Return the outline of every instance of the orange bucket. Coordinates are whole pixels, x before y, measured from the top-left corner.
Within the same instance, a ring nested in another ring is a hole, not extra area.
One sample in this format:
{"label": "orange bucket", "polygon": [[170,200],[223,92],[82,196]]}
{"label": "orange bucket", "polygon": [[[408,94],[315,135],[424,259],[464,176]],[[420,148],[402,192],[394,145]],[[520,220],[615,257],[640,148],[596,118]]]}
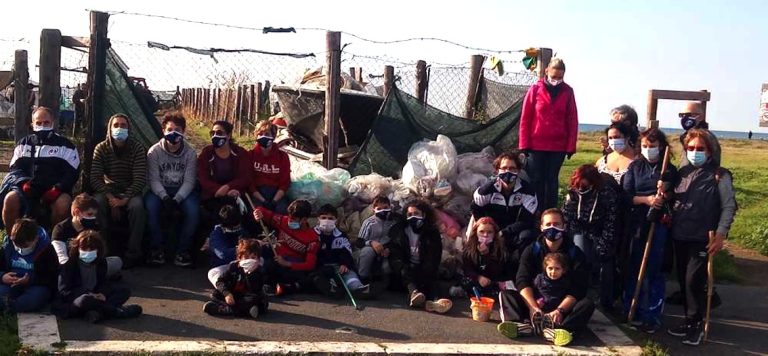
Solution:
{"label": "orange bucket", "polygon": [[472,316],[473,320],[478,321],[484,322],[489,320],[495,301],[493,298],[481,297],[479,301],[476,297],[470,297],[471,305],[470,307],[472,312]]}

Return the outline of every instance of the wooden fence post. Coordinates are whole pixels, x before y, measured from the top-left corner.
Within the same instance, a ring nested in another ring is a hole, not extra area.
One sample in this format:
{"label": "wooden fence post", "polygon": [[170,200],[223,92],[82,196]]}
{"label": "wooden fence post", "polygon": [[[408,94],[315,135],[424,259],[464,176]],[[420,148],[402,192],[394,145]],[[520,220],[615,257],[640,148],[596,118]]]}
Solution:
{"label": "wooden fence post", "polygon": [[417,100],[423,104],[425,103],[428,84],[427,75],[427,69],[426,62],[422,60],[418,60],[416,66],[416,84],[417,82],[416,91],[416,96]]}
{"label": "wooden fence post", "polygon": [[263,88],[262,84],[263,83],[259,82],[256,85],[256,92],[255,109],[256,113],[257,121],[259,120],[260,116],[263,112],[262,100]]}
{"label": "wooden fence post", "polygon": [[546,69],[550,62],[553,55],[552,49],[548,48],[539,48],[538,52],[537,61],[537,67],[538,75],[540,79],[546,77]]}
{"label": "wooden fence post", "polygon": [[61,51],[61,32],[57,29],[43,29],[41,33],[40,42],[39,77],[39,105],[47,107],[53,111],[54,115],[54,127],[56,127],[59,119],[59,105],[61,93],[60,81]]}
{"label": "wooden fence post", "polygon": [[466,101],[465,104],[465,118],[472,119],[474,115],[476,98],[482,72],[482,67],[485,57],[481,55],[472,55],[470,62],[470,71],[468,88]]}
{"label": "wooden fence post", "polygon": [[355,70],[355,74],[354,76],[355,80],[361,83],[364,83],[363,76],[363,72],[362,67],[357,67]]}
{"label": "wooden fence post", "polygon": [[654,90],[649,90],[648,94],[647,117],[647,122],[646,127],[651,128],[655,127],[658,128],[658,120],[656,120],[657,114],[658,103],[658,99],[654,95]]}
{"label": "wooden fence post", "polygon": [[270,110],[271,106],[270,100],[270,96],[271,84],[269,80],[265,80],[262,90],[262,93],[260,97],[261,103],[260,103],[262,112],[267,116],[271,116],[272,114]]}
{"label": "wooden fence post", "polygon": [[26,50],[16,50],[15,55],[13,72],[14,76],[13,80],[14,86],[14,105],[15,111],[14,140],[17,142],[28,135],[28,130],[31,122],[28,101],[29,101],[28,92],[29,75],[28,68],[28,55]]}
{"label": "wooden fence post", "polygon": [[235,122],[234,124],[235,130],[240,136],[242,127],[241,117],[243,101],[243,87],[238,84],[237,89],[235,109]]}
{"label": "wooden fence post", "polygon": [[386,65],[384,69],[384,98],[388,95],[394,84],[394,67],[390,65]]}
{"label": "wooden fence post", "polygon": [[[249,91],[249,96],[248,116],[248,121],[251,125],[257,121],[256,102],[256,88],[254,84],[250,84],[248,89]],[[250,125],[246,130],[246,135],[249,135],[251,129]]]}
{"label": "wooden fence post", "polygon": [[[88,89],[86,108],[86,119],[88,123],[83,159],[84,166],[83,175],[89,178],[94,148],[96,144],[104,139],[106,128],[104,113],[104,107],[106,84],[106,61],[108,45],[108,39],[107,35],[109,14],[101,12],[90,11],[90,37],[87,87]],[[83,179],[84,191],[90,191],[89,179]]]}
{"label": "wooden fence post", "polygon": [[325,125],[326,143],[324,151],[324,164],[327,169],[332,169],[336,167],[337,163],[339,120],[340,107],[341,71],[341,51],[340,47],[341,37],[341,33],[330,31],[326,33],[327,59],[327,66],[328,72],[327,85],[325,95]]}

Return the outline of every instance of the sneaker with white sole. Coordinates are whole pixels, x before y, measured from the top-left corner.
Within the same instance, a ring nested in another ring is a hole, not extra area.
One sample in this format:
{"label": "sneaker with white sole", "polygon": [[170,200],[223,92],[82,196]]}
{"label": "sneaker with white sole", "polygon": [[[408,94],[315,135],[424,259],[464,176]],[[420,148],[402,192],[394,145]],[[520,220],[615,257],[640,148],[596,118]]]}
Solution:
{"label": "sneaker with white sole", "polygon": [[685,336],[683,337],[682,342],[683,344],[693,346],[698,346],[702,342],[704,335],[704,331],[701,323],[697,323],[689,326]]}
{"label": "sneaker with white sole", "polygon": [[258,318],[259,314],[259,307],[255,305],[249,308],[249,313],[250,317],[254,319]]}
{"label": "sneaker with white sole", "polygon": [[519,336],[518,327],[518,323],[510,321],[506,321],[497,325],[497,331],[507,338],[514,339]]}
{"label": "sneaker with white sole", "polygon": [[541,335],[543,330],[543,314],[540,312],[535,312],[533,316],[531,322],[532,329],[534,334],[537,335]]}
{"label": "sneaker with white sole", "polygon": [[573,335],[568,331],[564,329],[554,329],[548,328],[543,330],[543,334],[544,338],[552,342],[556,346],[565,346],[569,344],[573,339]]}
{"label": "sneaker with white sole", "polygon": [[421,307],[425,304],[426,298],[426,296],[422,293],[417,290],[414,290],[410,295],[410,299],[409,306],[413,308],[417,308]]}
{"label": "sneaker with white sole", "polygon": [[436,301],[426,301],[425,309],[429,312],[434,312],[439,314],[443,314],[449,311],[452,307],[452,301],[448,299],[439,299]]}
{"label": "sneaker with white sole", "polygon": [[681,324],[681,325],[667,329],[667,333],[673,336],[679,337],[683,337],[686,336],[689,326],[688,324]]}

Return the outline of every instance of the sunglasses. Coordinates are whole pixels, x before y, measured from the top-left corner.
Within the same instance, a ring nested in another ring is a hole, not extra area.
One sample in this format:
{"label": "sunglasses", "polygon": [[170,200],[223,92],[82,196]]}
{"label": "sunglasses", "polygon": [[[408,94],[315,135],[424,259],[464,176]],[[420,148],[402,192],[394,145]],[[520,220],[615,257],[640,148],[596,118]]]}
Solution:
{"label": "sunglasses", "polygon": [[225,131],[221,130],[212,130],[210,131],[209,132],[210,136],[218,135],[219,136],[225,136],[227,135]]}
{"label": "sunglasses", "polygon": [[678,114],[679,118],[688,117],[698,117],[702,114],[698,113],[695,113],[685,112],[684,113],[680,113]]}

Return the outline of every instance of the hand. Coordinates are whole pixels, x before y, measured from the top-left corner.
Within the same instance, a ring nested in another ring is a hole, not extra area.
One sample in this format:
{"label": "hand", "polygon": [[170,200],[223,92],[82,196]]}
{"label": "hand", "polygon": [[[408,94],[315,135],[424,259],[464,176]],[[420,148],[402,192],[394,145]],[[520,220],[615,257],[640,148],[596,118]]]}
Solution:
{"label": "hand", "polygon": [[261,221],[263,218],[263,214],[259,209],[255,209],[253,212],[253,216],[256,221]]}
{"label": "hand", "polygon": [[560,311],[556,309],[548,314],[556,326],[561,324],[563,320],[563,316],[560,312]]}
{"label": "hand", "polygon": [[339,268],[339,274],[344,274],[348,272],[349,272],[349,270],[346,265],[341,265]]}
{"label": "hand", "polygon": [[654,208],[659,209],[663,206],[664,202],[664,198],[662,196],[658,195],[651,197],[651,206]]}
{"label": "hand", "polygon": [[47,203],[53,203],[62,193],[58,188],[54,186],[45,192],[42,196],[42,200]]}
{"label": "hand", "polygon": [[277,255],[274,259],[275,259],[276,263],[277,263],[281,266],[286,267],[290,267],[291,265],[291,263],[290,262],[285,260],[282,256]]}
{"label": "hand", "polygon": [[7,285],[13,285],[18,279],[18,278],[15,272],[7,272],[9,273],[5,273],[2,277],[2,282]]}
{"label": "hand", "polygon": [[491,280],[483,276],[479,276],[478,279],[478,283],[479,283],[481,287],[485,288],[489,286],[491,284]]}
{"label": "hand", "polygon": [[377,255],[381,255],[384,249],[384,246],[380,243],[377,241],[371,241],[370,245],[377,254]]}
{"label": "hand", "polygon": [[215,193],[215,197],[221,197],[226,196],[229,191],[229,186],[225,184],[226,185],[222,185]]}
{"label": "hand", "polygon": [[238,198],[240,195],[239,191],[237,190],[229,190],[229,193],[228,191],[227,196],[234,198]]}
{"label": "hand", "polygon": [[387,248],[385,248],[382,252],[381,256],[387,258],[390,254],[390,250]]}
{"label": "hand", "polygon": [[29,274],[28,274],[21,278],[17,278],[14,283],[11,284],[12,288],[13,287],[21,285],[25,285],[29,283],[30,279]]}
{"label": "hand", "polygon": [[108,203],[111,208],[117,207],[118,201],[119,199],[110,194],[107,196]]}
{"label": "hand", "polygon": [[91,295],[96,299],[102,301],[106,301],[106,297],[101,293],[92,293]]}
{"label": "hand", "polygon": [[120,199],[116,199],[115,207],[122,207],[127,205],[130,199],[127,197]]}
{"label": "hand", "polygon": [[711,255],[714,255],[723,248],[724,241],[725,239],[725,235],[718,233],[714,233],[714,238],[710,240],[710,241],[707,246],[708,253]]}
{"label": "hand", "polygon": [[235,304],[235,300],[232,294],[230,293],[225,296],[225,300],[226,304],[230,305],[231,306]]}
{"label": "hand", "polygon": [[120,208],[116,206],[110,209],[111,216],[112,220],[116,222],[121,220],[122,218],[122,213]]}

